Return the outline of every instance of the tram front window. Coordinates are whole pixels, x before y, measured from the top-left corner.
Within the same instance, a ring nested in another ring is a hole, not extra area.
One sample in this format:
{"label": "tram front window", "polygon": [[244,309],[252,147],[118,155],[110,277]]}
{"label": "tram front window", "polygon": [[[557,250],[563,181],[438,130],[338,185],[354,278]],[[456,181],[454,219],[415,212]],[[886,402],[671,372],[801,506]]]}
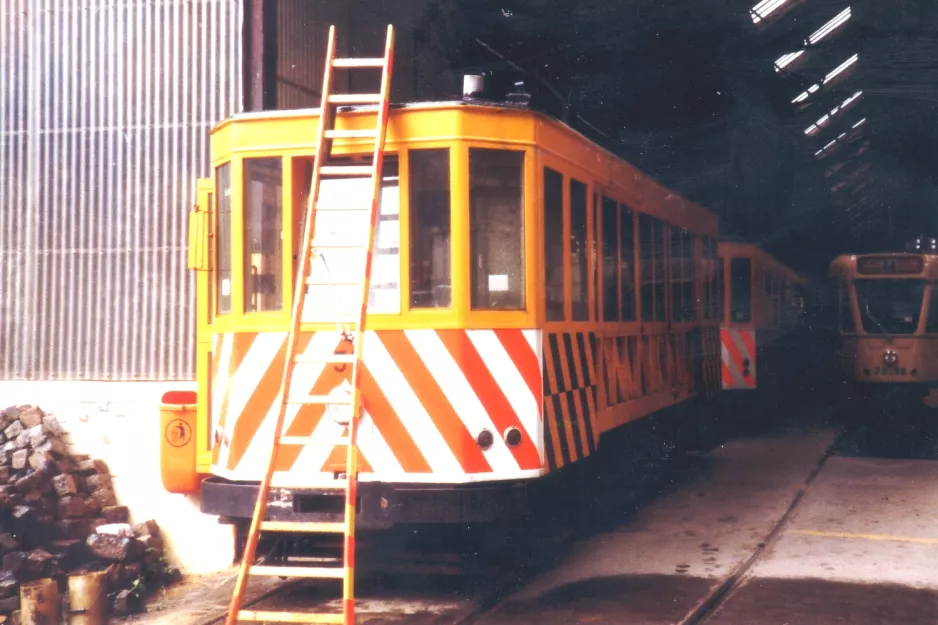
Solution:
{"label": "tram front window", "polygon": [[926,284],[923,280],[899,279],[889,279],[887,280],[859,280],[855,282],[857,298],[864,331],[869,334],[912,334],[917,330]]}

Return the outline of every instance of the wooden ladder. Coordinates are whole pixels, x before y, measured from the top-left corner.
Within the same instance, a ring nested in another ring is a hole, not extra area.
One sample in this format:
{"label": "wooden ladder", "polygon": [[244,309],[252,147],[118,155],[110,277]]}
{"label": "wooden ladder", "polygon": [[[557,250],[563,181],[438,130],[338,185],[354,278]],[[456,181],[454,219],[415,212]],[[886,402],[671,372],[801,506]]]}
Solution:
{"label": "wooden ladder", "polygon": [[[375,236],[379,206],[385,138],[389,113],[389,100],[394,40],[393,26],[388,26],[384,57],[352,59],[335,58],[335,26],[329,30],[322,94],[321,111],[316,141],[317,149],[305,217],[298,274],[296,278],[290,330],[287,339],[284,367],[278,399],[279,404],[268,466],[260,487],[225,625],[243,622],[354,624],[355,517],[358,464],[357,429],[361,411],[360,383],[363,342]],[[265,519],[269,496],[281,445],[302,446],[346,446],[346,478],[330,484],[330,488],[345,487],[344,522],[269,521]],[[309,286],[324,284],[311,278],[312,261],[330,249],[357,250],[364,255],[364,271],[361,280],[351,285],[343,281],[342,286],[360,287],[360,306],[357,314],[334,320],[343,339],[353,341],[354,353],[311,356],[297,354],[297,341]],[[343,613],[314,613],[243,610],[242,606],[249,575],[328,579],[341,579],[343,583]],[[260,532],[323,534],[344,534],[342,567],[262,566],[254,563]],[[344,406],[350,416],[344,437],[322,441],[300,436],[283,436],[285,417],[290,405],[322,405],[324,412],[332,405]],[[350,393],[343,395],[323,395],[289,396],[295,364],[316,363],[325,366],[352,364]],[[314,238],[317,212],[317,211],[370,212],[368,232],[353,244],[318,241]],[[338,208],[319,204],[321,177],[371,178],[371,206]],[[334,69],[351,69],[369,68],[382,70],[379,93],[332,94]],[[332,142],[336,139],[370,139],[374,141],[371,165],[335,165],[332,156]],[[336,112],[333,108],[344,105],[377,105],[377,122],[373,130],[341,130],[335,128]]]}

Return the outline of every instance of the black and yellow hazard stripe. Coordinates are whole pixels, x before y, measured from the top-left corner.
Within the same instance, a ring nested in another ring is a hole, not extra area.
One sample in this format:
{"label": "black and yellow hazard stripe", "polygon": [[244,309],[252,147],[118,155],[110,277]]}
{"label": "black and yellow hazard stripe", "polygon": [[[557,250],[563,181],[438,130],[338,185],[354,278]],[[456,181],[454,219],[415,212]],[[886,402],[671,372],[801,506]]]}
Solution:
{"label": "black and yellow hazard stripe", "polygon": [[704,376],[706,391],[706,398],[709,400],[715,399],[722,390],[721,363],[720,351],[721,349],[720,334],[718,326],[712,328],[705,328],[703,331],[703,356],[702,367]]}
{"label": "black and yellow hazard stripe", "polygon": [[597,349],[595,333],[589,332],[560,332],[546,335],[544,343],[544,409],[545,447],[548,469],[557,469],[586,457],[595,451],[599,435],[597,420]]}

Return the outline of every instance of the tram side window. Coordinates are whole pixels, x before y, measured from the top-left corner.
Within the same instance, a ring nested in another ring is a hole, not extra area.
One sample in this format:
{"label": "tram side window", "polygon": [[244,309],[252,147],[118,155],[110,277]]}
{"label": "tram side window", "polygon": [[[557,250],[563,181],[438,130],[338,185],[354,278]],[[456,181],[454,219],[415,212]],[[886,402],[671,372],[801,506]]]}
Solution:
{"label": "tram side window", "polygon": [[563,217],[563,174],[548,168],[544,168],[544,237],[546,308],[546,319],[550,321],[562,321],[564,317],[564,273],[565,261],[563,251],[564,222]]}
{"label": "tram side window", "polygon": [[571,255],[570,264],[572,271],[571,295],[572,303],[572,317],[574,321],[589,321],[588,290],[588,260],[587,185],[571,178],[570,182],[571,246]]}
{"label": "tram side window", "polygon": [[231,185],[230,164],[226,163],[216,168],[216,179],[217,189],[215,195],[217,203],[216,215],[217,213],[216,274],[217,283],[215,291],[217,296],[216,308],[217,314],[226,314],[231,313]]}
{"label": "tram side window", "polygon": [[282,310],[283,303],[282,284],[283,254],[282,187],[282,160],[278,158],[257,158],[244,160],[243,218],[244,222],[244,312],[262,312]]}
{"label": "tram side window", "polygon": [[703,298],[704,320],[719,319],[719,298],[718,294],[720,283],[717,274],[718,266],[720,261],[717,257],[717,244],[715,239],[706,236],[702,240],[703,272]]}
{"label": "tram side window", "polygon": [[426,150],[410,150],[409,155],[410,206],[410,295],[412,308],[448,308],[451,304],[451,261],[450,158],[448,149],[430,149]]}
{"label": "tram side window", "polygon": [[618,321],[619,315],[618,278],[619,262],[617,257],[618,251],[619,224],[618,205],[616,201],[603,197],[601,205],[602,217],[602,256],[603,278],[603,321]]}
{"label": "tram side window", "polygon": [[636,316],[635,254],[634,235],[634,219],[632,211],[625,205],[621,203],[620,208],[620,279],[621,321],[634,321]]}
{"label": "tram side window", "polygon": [[666,317],[665,306],[665,252],[663,236],[664,228],[662,222],[645,214],[639,214],[639,227],[641,262],[642,316],[643,321],[664,321]]}
{"label": "tram side window", "polygon": [[472,289],[471,304],[473,309],[521,309],[525,308],[524,287],[524,244],[523,189],[524,153],[519,151],[469,148],[470,251],[473,265],[471,275]]}
{"label": "tram side window", "polygon": [[725,303],[724,299],[725,295],[725,259],[717,258],[717,276],[716,280],[717,286],[715,290],[715,295],[717,303],[717,313],[716,317],[722,324],[724,320],[725,308]]}
{"label": "tram side window", "polygon": [[938,333],[938,283],[931,283],[931,296],[929,312],[926,328],[926,332],[931,333]]}
{"label": "tram side window", "polygon": [[683,228],[672,226],[671,233],[671,278],[672,300],[672,320],[676,322],[693,321],[695,317],[695,303],[693,295],[694,276],[693,247],[693,236]]}
{"label": "tram side window", "polygon": [[856,329],[851,304],[849,283],[840,280],[839,285],[839,307],[840,327],[842,332],[847,333],[855,333]]}
{"label": "tram side window", "polygon": [[751,261],[747,258],[733,258],[730,263],[731,297],[731,322],[751,322],[752,279]]}

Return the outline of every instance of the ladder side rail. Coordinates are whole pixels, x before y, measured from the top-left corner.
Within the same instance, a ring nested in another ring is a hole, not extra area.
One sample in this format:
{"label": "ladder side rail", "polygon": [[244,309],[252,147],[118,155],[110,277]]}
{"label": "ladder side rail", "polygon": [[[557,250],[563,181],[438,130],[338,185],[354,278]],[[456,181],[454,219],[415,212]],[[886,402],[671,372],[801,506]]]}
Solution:
{"label": "ladder side rail", "polygon": [[355,345],[355,358],[352,374],[352,413],[349,425],[349,445],[347,449],[346,472],[347,481],[345,511],[345,575],[343,582],[345,625],[354,625],[354,564],[355,542],[355,512],[357,493],[358,449],[357,445],[358,421],[363,408],[360,390],[360,379],[372,266],[383,179],[384,148],[389,112],[390,84],[393,62],[394,35],[393,26],[388,25],[380,92],[381,99],[376,118],[376,138],[372,166],[372,202],[365,260],[358,328],[358,339]]}
{"label": "ladder side rail", "polygon": [[308,196],[300,262],[295,280],[291,325],[287,338],[283,371],[278,399],[279,407],[267,470],[260,485],[239,571],[225,625],[236,625],[250,569],[253,564],[259,539],[260,527],[265,514],[285,417],[288,396],[293,372],[292,361],[304,307],[306,290],[305,278],[310,269],[311,261],[311,245],[315,223],[314,213],[320,185],[320,168],[323,160],[325,131],[329,118],[328,96],[331,91],[333,75],[333,61],[335,54],[335,26],[330,26],[327,45],[326,61],[323,80],[322,103],[316,141],[317,150],[312,173],[311,190]]}

